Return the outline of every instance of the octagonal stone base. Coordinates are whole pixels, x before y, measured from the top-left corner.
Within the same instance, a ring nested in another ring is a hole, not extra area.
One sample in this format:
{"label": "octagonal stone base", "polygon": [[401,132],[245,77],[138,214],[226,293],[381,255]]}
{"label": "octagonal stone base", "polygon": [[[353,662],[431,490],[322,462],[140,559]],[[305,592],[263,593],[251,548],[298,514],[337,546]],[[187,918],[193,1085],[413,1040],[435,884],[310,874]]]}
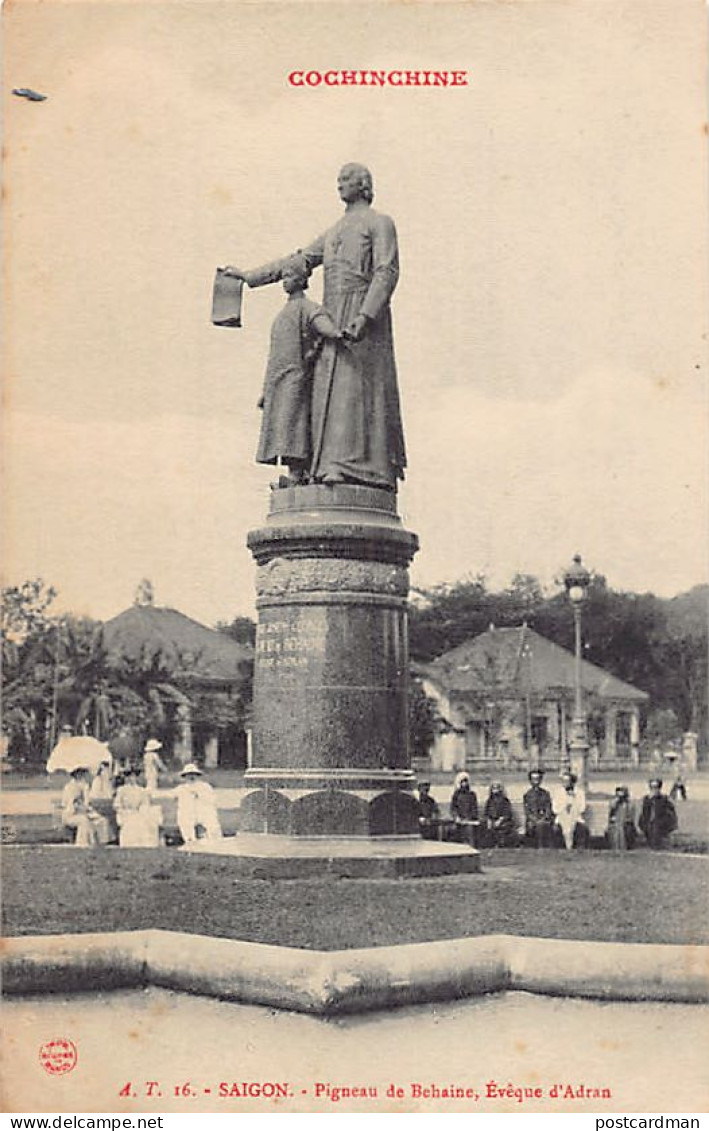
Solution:
{"label": "octagonal stone base", "polygon": [[198,841],[183,847],[179,851],[228,857],[233,862],[235,873],[244,878],[273,879],[298,879],[328,875],[343,878],[413,878],[476,873],[481,871],[479,851],[467,846],[426,841],[418,837],[378,837],[374,839],[348,838],[311,838],[270,835],[240,835],[216,841]]}
{"label": "octagonal stone base", "polygon": [[[265,832],[287,836],[363,837],[419,834],[417,800],[406,788],[385,788],[383,784],[377,789],[349,791],[340,784],[331,783],[324,788],[313,785],[312,789],[284,790],[270,786],[250,792],[243,800],[240,809],[240,829],[244,832]],[[400,784],[408,785],[408,779]]]}

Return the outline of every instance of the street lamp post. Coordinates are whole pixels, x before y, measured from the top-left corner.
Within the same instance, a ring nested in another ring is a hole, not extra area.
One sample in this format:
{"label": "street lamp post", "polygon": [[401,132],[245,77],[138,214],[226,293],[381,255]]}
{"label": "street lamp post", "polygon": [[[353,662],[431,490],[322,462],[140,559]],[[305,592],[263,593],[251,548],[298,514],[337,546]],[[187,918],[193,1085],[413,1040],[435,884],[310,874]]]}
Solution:
{"label": "street lamp post", "polygon": [[574,712],[572,724],[572,734],[568,754],[563,752],[564,768],[569,768],[577,777],[579,785],[585,789],[587,785],[587,761],[588,749],[587,726],[582,697],[581,656],[581,608],[586,599],[590,580],[590,574],[583,565],[581,556],[577,554],[564,576],[565,589],[573,608],[575,637],[574,692]]}

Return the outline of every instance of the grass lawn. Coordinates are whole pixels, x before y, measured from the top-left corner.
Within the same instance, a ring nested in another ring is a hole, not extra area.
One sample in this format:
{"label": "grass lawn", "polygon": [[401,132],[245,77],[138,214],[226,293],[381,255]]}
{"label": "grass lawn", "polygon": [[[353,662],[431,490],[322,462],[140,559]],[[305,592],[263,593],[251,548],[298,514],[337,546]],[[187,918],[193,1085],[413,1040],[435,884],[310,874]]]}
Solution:
{"label": "grass lawn", "polygon": [[229,859],[182,854],[170,849],[133,849],[77,850],[69,846],[13,846],[4,849],[3,912],[5,936],[158,928],[312,949],[347,949],[497,933],[590,940],[688,944],[709,943],[707,900],[709,861],[642,849],[619,856],[606,852],[565,853],[561,851],[499,850],[484,859],[484,874],[420,880],[369,880],[327,879],[270,881],[238,878]]}

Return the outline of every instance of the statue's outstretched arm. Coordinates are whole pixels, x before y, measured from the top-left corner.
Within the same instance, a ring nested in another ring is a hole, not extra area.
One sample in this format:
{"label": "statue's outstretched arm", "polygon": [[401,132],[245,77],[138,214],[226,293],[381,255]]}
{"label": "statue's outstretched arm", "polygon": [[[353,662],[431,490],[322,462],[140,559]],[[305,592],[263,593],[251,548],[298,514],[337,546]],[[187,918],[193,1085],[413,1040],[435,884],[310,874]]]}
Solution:
{"label": "statue's outstretched arm", "polygon": [[322,263],[324,248],[324,234],[305,247],[257,268],[248,270],[233,266],[228,266],[222,269],[226,274],[244,280],[250,288],[254,288],[280,281],[284,266],[295,254],[303,257],[311,270]]}
{"label": "statue's outstretched arm", "polygon": [[243,277],[250,288],[254,288],[280,281],[283,268],[290,256],[287,256],[271,262],[255,269],[244,271]]}

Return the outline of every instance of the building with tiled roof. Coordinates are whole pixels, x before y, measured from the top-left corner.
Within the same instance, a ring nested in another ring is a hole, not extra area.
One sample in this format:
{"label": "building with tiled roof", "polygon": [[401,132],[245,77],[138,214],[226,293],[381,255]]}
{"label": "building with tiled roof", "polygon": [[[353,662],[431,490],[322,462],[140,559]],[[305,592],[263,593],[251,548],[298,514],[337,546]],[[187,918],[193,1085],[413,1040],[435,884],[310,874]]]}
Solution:
{"label": "building with tiled roof", "polygon": [[[511,628],[494,627],[448,652],[419,670],[425,691],[436,701],[439,718],[438,735],[431,752],[431,769],[454,770],[464,767],[525,768],[540,763],[549,768],[558,765],[570,739],[574,706],[575,660],[573,654],[524,625]],[[587,661],[581,661],[581,685],[588,722],[592,767],[613,769],[640,762],[640,708],[648,699],[647,694]]]}
{"label": "building with tiled roof", "polygon": [[203,625],[175,609],[150,605],[133,605],[103,625],[103,637],[106,649],[120,653],[126,659],[159,656],[177,677],[183,676],[194,682],[221,685],[239,683],[242,678],[242,665],[252,661],[252,649],[235,641],[232,637]]}
{"label": "building with tiled roof", "polygon": [[[146,602],[134,605],[103,624],[102,639],[109,658],[139,664],[143,670],[155,668],[155,683],[162,691],[171,723],[164,738],[167,755],[184,764],[195,759],[209,766],[223,765],[242,769],[246,764],[246,736],[243,729],[220,721],[219,706],[238,696],[252,676],[253,650],[223,633],[210,628],[174,609]],[[194,719],[193,698],[195,691],[213,696],[214,710],[212,719]],[[169,687],[165,686],[161,671],[169,671]]]}

